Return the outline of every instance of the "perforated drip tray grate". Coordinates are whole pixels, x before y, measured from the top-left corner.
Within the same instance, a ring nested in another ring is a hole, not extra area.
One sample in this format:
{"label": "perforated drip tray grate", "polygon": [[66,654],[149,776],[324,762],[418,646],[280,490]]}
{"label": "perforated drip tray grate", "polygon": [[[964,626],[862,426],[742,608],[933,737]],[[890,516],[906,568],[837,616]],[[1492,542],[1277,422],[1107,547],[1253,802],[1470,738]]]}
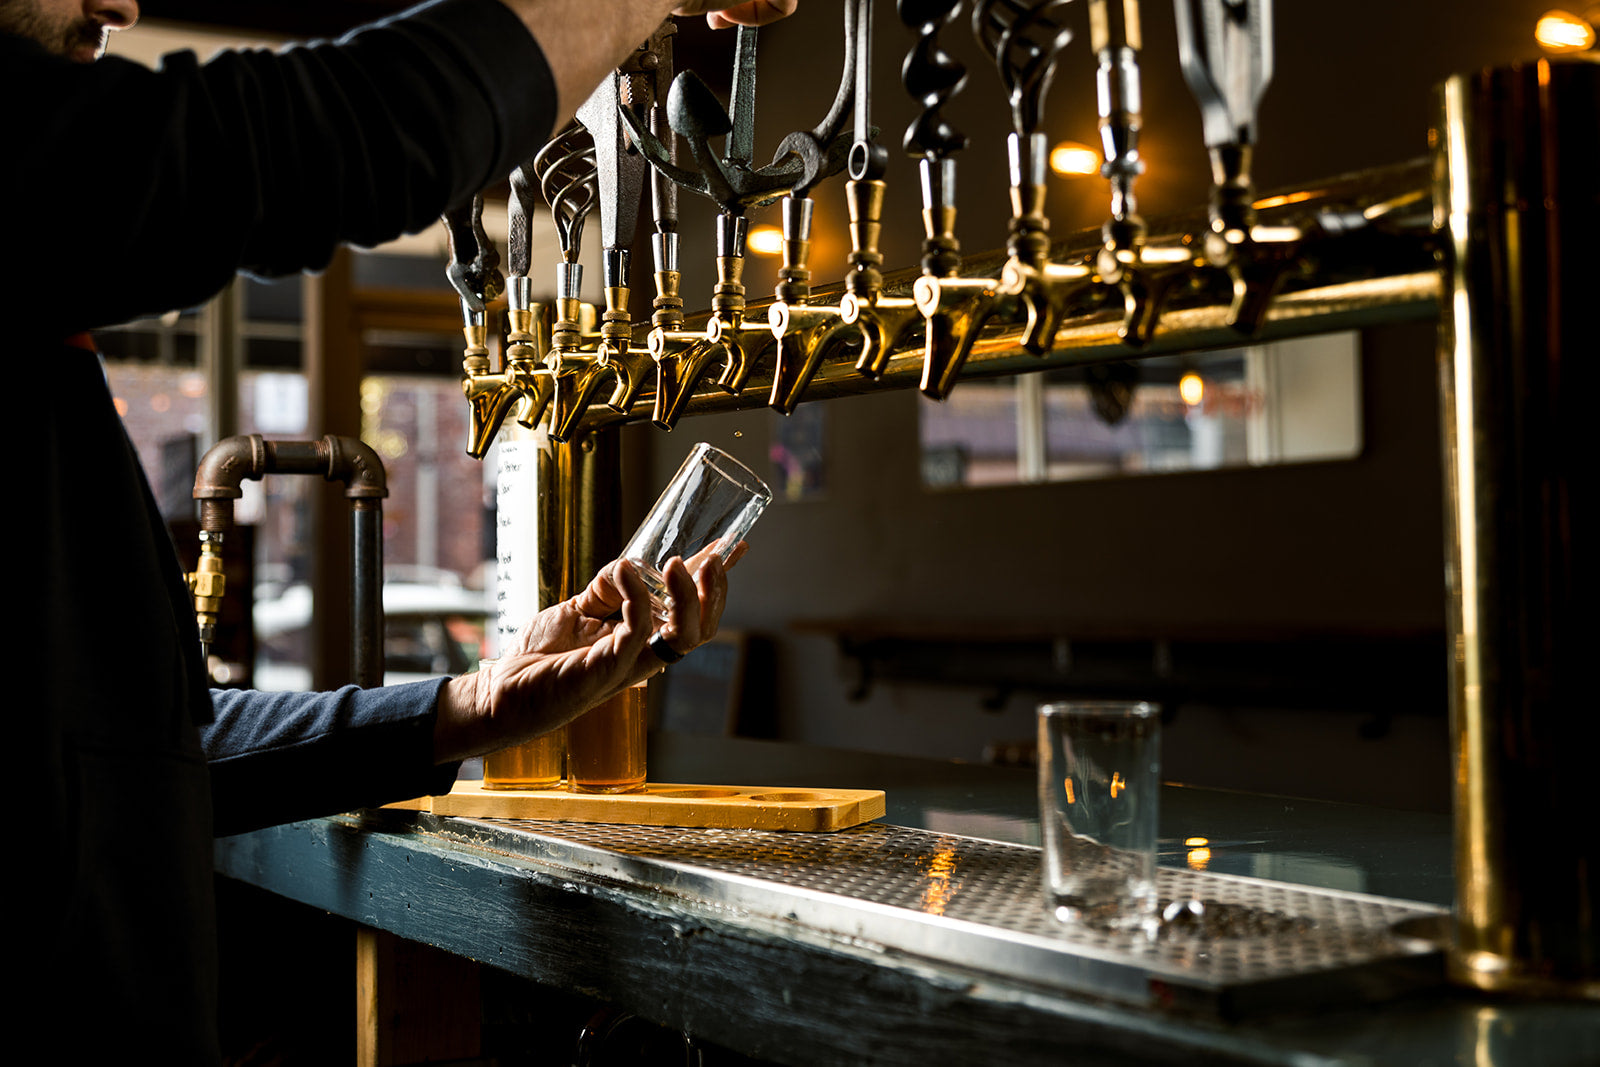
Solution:
{"label": "perforated drip tray grate", "polygon": [[1032,985],[1140,1003],[1228,1014],[1385,996],[1442,981],[1442,952],[1433,942],[1399,934],[1395,924],[1425,928],[1446,914],[1438,908],[1383,898],[1189,870],[1159,869],[1157,889],[1163,903],[1202,901],[1203,913],[1176,914],[1153,942],[1137,933],[1058,922],[1044,905],[1039,849],[876,823],[827,834],[424,817],[433,832],[605,878],[612,883],[778,921],[813,942],[819,938],[931,960]]}

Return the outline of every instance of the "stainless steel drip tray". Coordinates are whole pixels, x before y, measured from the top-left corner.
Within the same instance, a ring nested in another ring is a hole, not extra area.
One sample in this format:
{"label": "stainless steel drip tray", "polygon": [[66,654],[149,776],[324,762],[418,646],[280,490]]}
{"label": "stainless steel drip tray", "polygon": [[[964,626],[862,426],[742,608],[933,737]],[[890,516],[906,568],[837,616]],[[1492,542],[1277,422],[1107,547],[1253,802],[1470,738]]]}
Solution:
{"label": "stainless steel drip tray", "polygon": [[1434,942],[1396,932],[1439,924],[1447,913],[1440,908],[1377,897],[1189,870],[1160,869],[1157,888],[1163,902],[1203,901],[1209,921],[1201,928],[1169,924],[1154,943],[1134,933],[1062,925],[1047,911],[1041,889],[1039,849],[875,823],[826,834],[423,817],[423,827],[433,833],[581,873],[627,889],[635,888],[780,929],[798,940],[921,960],[1055,991],[1069,991],[1141,1005],[1234,1017],[1315,1004],[1386,997],[1443,981],[1443,952]]}

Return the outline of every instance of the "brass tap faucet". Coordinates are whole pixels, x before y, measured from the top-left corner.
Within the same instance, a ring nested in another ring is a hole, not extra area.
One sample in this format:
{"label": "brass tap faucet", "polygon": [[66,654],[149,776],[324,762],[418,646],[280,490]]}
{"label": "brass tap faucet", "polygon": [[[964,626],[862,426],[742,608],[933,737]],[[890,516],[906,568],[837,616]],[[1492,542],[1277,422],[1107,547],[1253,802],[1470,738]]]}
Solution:
{"label": "brass tap faucet", "polygon": [[784,265],[780,269],[775,301],[769,308],[769,324],[776,350],[769,406],[783,414],[791,415],[819,365],[823,352],[837,340],[842,324],[840,307],[810,302],[809,270],[807,266],[813,198],[791,194],[782,200],[783,246]]}
{"label": "brass tap faucet", "polygon": [[722,343],[712,340],[703,332],[672,330],[657,327],[651,330],[648,340],[649,351],[656,364],[657,388],[652,420],[657,427],[667,430],[674,429],[712,358],[728,359]]}
{"label": "brass tap faucet", "polygon": [[756,360],[773,341],[770,326],[748,324],[745,319],[746,300],[743,279],[748,221],[742,213],[723,212],[719,214],[716,225],[716,264],[717,280],[711,300],[712,317],[706,328],[706,340],[722,346],[725,354],[724,368],[716,383],[724,391],[736,394],[742,390]]}
{"label": "brass tap faucet", "polygon": [[506,417],[513,414],[522,425],[535,425],[549,402],[551,382],[539,366],[543,351],[536,331],[539,308],[531,303],[528,273],[530,259],[532,164],[530,160],[511,175],[508,245],[512,275],[506,284],[508,336],[500,373],[490,372],[487,301],[498,289],[497,255],[481,226],[482,199],[478,197],[467,211],[448,213],[444,219],[452,250],[448,276],[461,299],[464,339],[462,389],[470,410],[467,453],[480,460],[486,455]]}
{"label": "brass tap faucet", "polygon": [[595,311],[577,296],[582,280],[582,265],[575,263],[557,263],[558,292],[550,348],[544,362],[553,382],[548,430],[552,439],[563,443],[573,437],[584,414],[606,377],[615,373],[615,368],[600,353],[601,335],[594,329]]}
{"label": "brass tap faucet", "polygon": [[[852,177],[846,187],[852,246],[851,259],[852,269],[846,280],[847,291],[841,299],[839,310],[841,323],[858,329],[861,349],[855,365],[855,371],[875,380],[882,377],[893,352],[911,327],[923,320],[915,298],[882,296],[881,254],[878,249],[885,184],[879,176],[865,177],[868,168],[862,167],[863,178],[856,178],[856,158],[853,153],[851,161]],[[880,158],[873,169],[881,174],[882,162]],[[881,146],[871,145],[871,151],[882,154]]]}

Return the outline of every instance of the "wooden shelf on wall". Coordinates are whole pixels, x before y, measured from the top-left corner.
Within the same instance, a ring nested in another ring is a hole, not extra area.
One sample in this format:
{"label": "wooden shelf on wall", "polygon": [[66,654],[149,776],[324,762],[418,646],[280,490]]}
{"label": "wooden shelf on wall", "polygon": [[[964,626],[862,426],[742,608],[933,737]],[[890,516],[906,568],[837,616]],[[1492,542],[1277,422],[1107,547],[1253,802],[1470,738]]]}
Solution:
{"label": "wooden shelf on wall", "polygon": [[992,692],[985,705],[998,708],[1014,693],[1027,692],[1045,698],[1156,699],[1171,709],[1186,704],[1294,709],[1349,710],[1386,716],[1400,713],[1445,714],[1447,693],[1444,632],[1416,632],[1184,629],[997,628],[862,620],[807,620],[792,624],[796,632],[832,636],[842,657],[855,663],[857,674],[852,699],[864,699],[878,682],[977,688]]}

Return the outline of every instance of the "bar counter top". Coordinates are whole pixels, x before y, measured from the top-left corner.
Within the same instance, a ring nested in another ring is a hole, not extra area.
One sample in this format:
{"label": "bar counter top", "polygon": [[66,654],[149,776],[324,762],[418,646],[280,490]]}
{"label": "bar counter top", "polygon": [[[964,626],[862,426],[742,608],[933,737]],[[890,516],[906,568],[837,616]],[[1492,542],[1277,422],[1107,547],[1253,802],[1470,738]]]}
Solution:
{"label": "bar counter top", "polygon": [[1138,1063],[1586,1065],[1600,1064],[1600,1004],[1492,998],[1445,985],[1438,939],[1452,898],[1450,816],[1166,785],[1160,827],[1163,899],[1206,899],[1212,912],[1246,916],[1244,931],[1213,942],[1164,933],[1156,947],[1061,931],[1045,911],[1038,886],[1036,794],[1033,770],[896,757],[773,742],[656,733],[650,744],[652,782],[885,789],[885,818],[836,834],[695,830],[445,818],[398,811],[365,812],[292,824],[218,841],[218,872],[313,907],[561,989],[580,991],[759,1060],[786,1063]]}

